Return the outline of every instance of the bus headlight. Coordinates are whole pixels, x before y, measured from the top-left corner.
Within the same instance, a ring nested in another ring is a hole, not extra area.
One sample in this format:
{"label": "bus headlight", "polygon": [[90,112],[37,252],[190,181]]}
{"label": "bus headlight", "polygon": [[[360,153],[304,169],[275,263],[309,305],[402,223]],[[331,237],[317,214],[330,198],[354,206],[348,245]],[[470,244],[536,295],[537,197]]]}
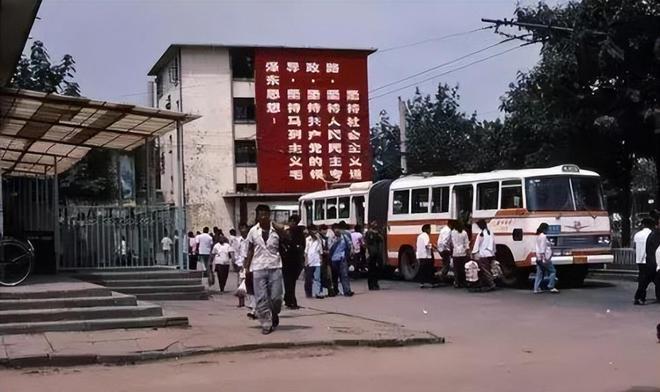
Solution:
{"label": "bus headlight", "polygon": [[568,256],[572,255],[572,250],[568,249],[566,249],[562,251],[563,255]]}
{"label": "bus headlight", "polygon": [[610,236],[598,236],[597,239],[597,243],[603,245],[609,245],[610,243]]}
{"label": "bus headlight", "polygon": [[554,250],[553,252],[553,256],[561,256],[561,250]]}

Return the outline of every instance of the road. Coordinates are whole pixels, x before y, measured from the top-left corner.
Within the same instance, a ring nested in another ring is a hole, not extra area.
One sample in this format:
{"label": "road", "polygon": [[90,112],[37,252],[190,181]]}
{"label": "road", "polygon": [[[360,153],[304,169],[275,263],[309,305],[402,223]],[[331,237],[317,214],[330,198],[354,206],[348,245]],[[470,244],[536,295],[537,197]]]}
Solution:
{"label": "road", "polygon": [[357,295],[353,297],[301,301],[303,305],[402,324],[410,328],[427,330],[447,338],[447,344],[415,347],[379,349],[312,349],[212,355],[124,367],[99,366],[40,370],[6,370],[0,372],[0,391],[88,391],[92,386],[94,391],[255,391],[259,390],[382,391],[408,390],[413,391],[524,391],[660,391],[660,346],[655,337],[655,326],[660,320],[660,303],[634,308],[631,300],[635,284],[627,282],[606,283],[589,281],[585,288],[564,290],[558,295],[545,294],[535,295],[523,290],[502,290],[491,293],[469,293],[451,288],[423,289],[412,283],[391,281],[382,283],[383,291],[367,293],[365,281],[355,283]]}

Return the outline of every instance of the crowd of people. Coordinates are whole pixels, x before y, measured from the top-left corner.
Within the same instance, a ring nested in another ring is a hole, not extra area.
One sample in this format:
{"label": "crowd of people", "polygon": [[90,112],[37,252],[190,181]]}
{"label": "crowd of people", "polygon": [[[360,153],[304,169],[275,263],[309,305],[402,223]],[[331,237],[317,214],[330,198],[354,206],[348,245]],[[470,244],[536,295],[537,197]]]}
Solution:
{"label": "crowd of people", "polygon": [[249,308],[248,317],[260,321],[263,334],[270,334],[279,324],[279,313],[283,305],[290,309],[299,309],[296,295],[296,285],[299,277],[304,270],[304,290],[306,297],[318,299],[340,295],[347,297],[353,296],[349,273],[351,267],[368,266],[368,286],[371,291],[380,289],[378,279],[382,265],[384,246],[384,238],[377,222],[372,222],[366,234],[358,224],[351,232],[344,221],[330,226],[300,226],[300,217],[294,214],[290,217],[287,226],[271,221],[270,207],[260,204],[256,209],[256,224],[250,228],[245,224],[239,225],[239,236],[233,228],[227,237],[219,227],[211,231],[207,226],[199,233],[188,232],[189,269],[204,270],[210,287],[214,287],[217,275],[217,283],[221,293],[225,292],[226,285],[232,266],[237,275],[237,288],[238,306]]}

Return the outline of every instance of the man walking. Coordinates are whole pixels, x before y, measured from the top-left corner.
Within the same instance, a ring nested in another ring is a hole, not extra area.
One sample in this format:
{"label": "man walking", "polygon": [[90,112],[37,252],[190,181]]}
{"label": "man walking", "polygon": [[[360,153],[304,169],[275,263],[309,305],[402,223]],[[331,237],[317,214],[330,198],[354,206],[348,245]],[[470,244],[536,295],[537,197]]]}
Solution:
{"label": "man walking", "polygon": [[171,250],[173,243],[172,239],[168,236],[168,232],[166,229],[164,232],[164,236],[161,240],[161,245],[163,256],[163,260],[165,265],[169,265],[171,260]]}
{"label": "man walking", "polygon": [[377,221],[373,221],[370,225],[369,229],[364,237],[368,256],[368,290],[380,290],[378,280],[380,273],[381,266],[383,262],[383,256],[384,240],[383,236],[380,232]]}
{"label": "man walking", "polygon": [[423,283],[422,288],[424,288],[426,283],[433,284],[433,280],[435,269],[434,270],[433,251],[433,246],[430,237],[431,228],[430,224],[424,224],[422,227],[422,232],[418,235],[416,243],[416,257],[419,263],[419,274]]}
{"label": "man walking", "polygon": [[648,271],[646,260],[646,245],[648,237],[652,232],[656,225],[652,218],[646,218],[642,220],[642,229],[635,234],[633,240],[635,247],[636,263],[638,267],[638,287],[634,297],[634,305],[644,305],[646,302],[646,291],[648,286],[652,281],[651,277],[655,275],[655,271]]}
{"label": "man walking", "polygon": [[437,248],[442,260],[442,266],[439,279],[441,283],[442,282],[446,281],[447,277],[450,267],[452,252],[451,233],[454,227],[454,223],[450,219],[447,223],[440,231],[437,243]]}
{"label": "man walking", "polygon": [[306,240],[305,253],[305,292],[307,297],[310,298],[314,297],[318,299],[324,298],[321,280],[321,262],[323,251],[323,244],[318,229],[315,225],[311,225],[308,227],[309,235]]}
{"label": "man walking", "polygon": [[197,252],[199,261],[203,263],[207,276],[209,286],[213,286],[214,282],[214,275],[211,267],[209,263],[211,253],[214,243],[213,239],[209,233],[209,228],[204,226],[203,232],[196,237],[197,248]]}
{"label": "man walking", "polygon": [[305,237],[303,227],[299,226],[300,218],[298,215],[292,215],[289,219],[289,226],[287,230],[287,238],[284,239],[285,246],[283,247],[284,251],[282,255],[283,266],[282,270],[284,282],[284,302],[286,307],[290,309],[297,309],[299,308],[295,294],[296,283],[304,265]]}
{"label": "man walking", "polygon": [[253,282],[256,301],[256,316],[260,323],[263,335],[270,334],[279,324],[279,314],[281,309],[283,288],[282,281],[282,260],[279,253],[280,237],[284,232],[282,227],[271,222],[270,215],[270,207],[262,204],[257,206],[256,211],[257,224],[250,230],[247,237],[248,247],[248,255],[245,262],[245,269],[253,272]]}
{"label": "man walking", "polygon": [[330,258],[332,270],[333,286],[334,292],[338,293],[339,280],[341,282],[342,290],[342,294],[348,297],[353,296],[350,285],[350,280],[348,274],[348,261],[350,257],[352,246],[352,242],[350,234],[347,231],[346,223],[342,221],[334,227],[335,229],[334,233],[336,238],[330,249]]}
{"label": "man walking", "polygon": [[[648,224],[653,224],[654,228],[649,234],[646,241],[644,253],[645,253],[645,257],[643,280],[640,280],[637,292],[634,299],[639,300],[639,305],[645,304],[646,300],[646,289],[650,283],[654,283],[655,287],[655,291],[656,301],[660,301],[660,279],[658,279],[657,261],[659,246],[660,248],[660,229],[658,226],[658,218],[654,217]],[[636,300],[634,304],[638,304]]]}

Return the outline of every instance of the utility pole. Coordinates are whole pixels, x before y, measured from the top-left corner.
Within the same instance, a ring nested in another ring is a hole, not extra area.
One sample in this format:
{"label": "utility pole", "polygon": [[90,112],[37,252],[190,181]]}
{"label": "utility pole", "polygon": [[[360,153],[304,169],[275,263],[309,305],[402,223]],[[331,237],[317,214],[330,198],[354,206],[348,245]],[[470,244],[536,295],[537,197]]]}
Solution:
{"label": "utility pole", "polygon": [[401,171],[404,175],[408,173],[407,164],[407,155],[406,136],[406,114],[407,108],[405,103],[399,95],[398,100],[399,111],[400,137],[400,152],[401,156],[400,160],[401,166]]}
{"label": "utility pole", "polygon": [[[501,26],[515,26],[520,28],[531,29],[543,29],[559,31],[568,33],[572,33],[574,29],[569,27],[557,26],[549,24],[546,25],[542,24],[534,23],[516,22],[512,20],[503,19],[503,20],[498,19],[494,19],[482,18],[481,20],[482,22],[494,24],[497,29]],[[584,30],[593,35],[601,36],[605,36],[608,34],[600,31],[590,30]]]}

